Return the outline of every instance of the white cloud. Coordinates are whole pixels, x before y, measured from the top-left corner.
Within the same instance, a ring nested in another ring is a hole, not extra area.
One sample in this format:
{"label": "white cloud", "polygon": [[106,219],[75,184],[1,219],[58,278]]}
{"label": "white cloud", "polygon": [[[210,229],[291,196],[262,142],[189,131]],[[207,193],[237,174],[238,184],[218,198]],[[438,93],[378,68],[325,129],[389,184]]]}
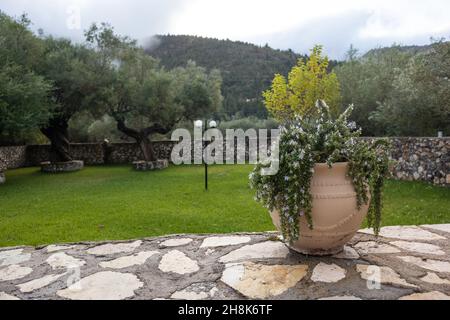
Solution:
{"label": "white cloud", "polygon": [[[323,43],[334,56],[340,56],[345,48],[351,43],[364,48],[379,45],[388,45],[394,42],[409,44],[426,44],[430,37],[450,37],[450,20],[448,16],[450,9],[450,0],[377,0],[323,0],[319,1],[289,0],[149,0],[34,0],[1,0],[0,9],[16,16],[27,11],[36,28],[41,27],[49,33],[80,39],[83,35],[83,31],[93,22],[107,21],[114,25],[117,31],[141,40],[155,34],[189,34],[246,41],[269,45],[283,49],[290,48],[304,52],[307,48],[316,43]],[[67,9],[71,6],[79,6],[81,15],[81,29],[73,30],[67,27]]]}
{"label": "white cloud", "polygon": [[281,33],[300,28],[307,28],[309,23],[314,23],[316,28],[320,30],[321,23],[327,24],[327,19],[335,19],[340,16],[346,16],[355,12],[368,16],[366,24],[362,26],[358,33],[361,38],[379,38],[396,36],[400,38],[407,38],[419,35],[431,35],[450,31],[450,20],[448,16],[450,9],[450,4],[448,0],[415,1],[395,0],[380,0],[376,1],[360,0],[344,0],[340,1],[330,0],[315,1],[279,0],[275,2],[271,0],[231,0],[225,1],[195,0],[184,10],[179,12],[170,23],[170,29],[171,33],[198,34],[212,37],[225,38],[248,38]]}
{"label": "white cloud", "polygon": [[450,31],[450,21],[448,14],[450,11],[450,5],[448,1],[436,1],[400,1],[394,6],[390,6],[385,3],[377,7],[372,8],[373,12],[364,28],[359,31],[362,38],[380,38],[389,37],[408,38],[423,35],[431,35],[439,33],[445,33]]}
{"label": "white cloud", "polygon": [[330,16],[338,15],[347,9],[333,4],[337,1],[327,0],[321,1],[319,9],[317,2],[308,1],[266,0],[232,0],[222,1],[200,0],[193,0],[185,10],[181,11],[175,16],[171,22],[170,28],[171,32],[176,33],[201,34],[213,37],[228,38],[259,36],[266,34],[281,32],[304,25],[311,21],[321,17],[325,19]]}

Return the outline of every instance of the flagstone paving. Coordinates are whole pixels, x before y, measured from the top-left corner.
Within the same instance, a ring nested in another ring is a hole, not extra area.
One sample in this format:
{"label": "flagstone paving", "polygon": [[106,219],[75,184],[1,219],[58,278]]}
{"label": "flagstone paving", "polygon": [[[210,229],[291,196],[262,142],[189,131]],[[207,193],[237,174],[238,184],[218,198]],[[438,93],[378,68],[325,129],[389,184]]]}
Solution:
{"label": "flagstone paving", "polygon": [[417,300],[428,299],[439,300],[450,299],[450,225],[425,225],[423,226],[387,227],[381,230],[381,236],[376,238],[370,230],[361,230],[339,254],[329,257],[316,257],[303,255],[289,250],[281,241],[276,232],[221,235],[178,235],[128,241],[93,243],[55,244],[44,247],[26,247],[0,248],[0,300],[29,299],[149,299],[162,300],[171,299],[194,300],[223,299],[286,299],[353,300],[386,299]]}

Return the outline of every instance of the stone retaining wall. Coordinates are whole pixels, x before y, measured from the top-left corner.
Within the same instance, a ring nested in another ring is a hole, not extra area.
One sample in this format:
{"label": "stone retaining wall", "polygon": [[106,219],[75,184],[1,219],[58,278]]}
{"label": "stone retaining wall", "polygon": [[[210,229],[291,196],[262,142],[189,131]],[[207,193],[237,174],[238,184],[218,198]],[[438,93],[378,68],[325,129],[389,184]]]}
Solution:
{"label": "stone retaining wall", "polygon": [[450,185],[450,138],[392,138],[392,158],[396,161],[396,165],[393,170],[393,174],[397,179],[404,180],[419,180],[431,182],[440,185]]}
{"label": "stone retaining wall", "polygon": [[[126,164],[144,159],[142,153],[138,145],[134,143],[116,143],[114,144],[109,144],[108,146],[104,146],[104,163],[113,164]],[[171,152],[174,142],[170,141],[157,141],[153,143],[153,147],[158,159],[170,159]],[[90,163],[84,162],[88,165]]]}
{"label": "stone retaining wall", "polygon": [[27,146],[8,146],[6,147],[0,147],[0,172],[3,170],[23,167],[27,165],[27,159],[26,154]]}
{"label": "stone retaining wall", "polygon": [[[70,149],[70,153],[74,159],[84,161],[85,164],[93,165],[104,164],[104,153],[102,144],[94,143],[87,143],[85,144],[71,144]],[[50,157],[50,145],[28,145],[27,148],[27,166],[33,166],[38,165],[42,162],[48,161]]]}
{"label": "stone retaining wall", "polygon": [[[440,185],[450,185],[450,138],[416,138],[406,137],[404,138],[390,138],[393,146],[392,157],[397,163],[393,168],[393,174],[395,178],[403,180],[418,180],[425,181]],[[134,143],[118,143],[106,145],[98,143],[92,144],[71,144],[71,153],[75,159],[84,161],[85,165],[114,164],[130,164],[134,161],[142,160],[142,154],[138,146]],[[30,146],[0,147],[0,170],[39,165],[40,163],[49,159],[50,145],[31,145]],[[159,159],[169,159],[174,143],[173,141],[160,141],[154,143],[154,148]]]}

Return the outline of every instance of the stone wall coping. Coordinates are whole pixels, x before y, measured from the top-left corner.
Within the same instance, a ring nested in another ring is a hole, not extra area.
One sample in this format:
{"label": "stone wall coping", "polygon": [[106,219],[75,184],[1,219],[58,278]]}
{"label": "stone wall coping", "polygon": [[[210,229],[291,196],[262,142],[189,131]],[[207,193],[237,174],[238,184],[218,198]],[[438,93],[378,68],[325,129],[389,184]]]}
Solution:
{"label": "stone wall coping", "polygon": [[[394,136],[390,137],[375,137],[365,136],[359,138],[364,139],[381,139],[388,138],[386,139],[407,140],[419,140],[423,139],[432,140],[442,140],[446,141],[450,140],[450,136],[442,137],[425,137],[427,136],[419,137],[398,137]],[[51,144],[23,144],[19,145],[0,145],[0,148],[29,147],[48,146]],[[99,145],[103,144],[103,142],[72,142],[71,145]],[[175,140],[165,139],[157,140],[151,142],[155,143],[175,143]],[[127,145],[136,144],[136,142],[112,142],[108,144],[115,145]]]}
{"label": "stone wall coping", "polygon": [[[391,158],[398,161],[391,170],[395,179],[420,181],[426,181],[438,185],[450,185],[450,137],[386,137],[393,144]],[[122,142],[105,144],[104,142],[72,143],[71,148],[74,159],[83,160],[86,165],[115,164],[130,164],[136,161],[142,160],[142,153],[136,142]],[[34,144],[32,145],[10,146],[0,146],[0,171],[2,170],[39,165],[42,161],[49,161],[50,144],[40,145]],[[173,147],[178,141],[166,139],[161,139],[153,142],[158,159],[169,159]],[[360,141],[374,141],[382,137],[361,137]],[[247,139],[246,145],[260,142],[260,139]],[[198,152],[192,140],[191,143],[194,147],[194,153]],[[225,140],[223,146],[228,147]],[[267,142],[271,142],[269,136]]]}

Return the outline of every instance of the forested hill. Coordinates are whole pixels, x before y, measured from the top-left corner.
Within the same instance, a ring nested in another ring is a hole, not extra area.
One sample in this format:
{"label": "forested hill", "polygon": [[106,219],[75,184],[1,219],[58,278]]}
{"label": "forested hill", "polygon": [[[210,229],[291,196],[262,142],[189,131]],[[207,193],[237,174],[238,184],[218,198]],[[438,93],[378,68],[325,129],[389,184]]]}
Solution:
{"label": "forested hill", "polygon": [[223,79],[222,91],[224,98],[224,116],[230,117],[236,115],[242,117],[254,115],[265,118],[266,111],[262,103],[261,93],[269,87],[275,73],[286,75],[301,56],[291,51],[276,50],[266,46],[262,47],[247,43],[191,36],[175,35],[157,36],[157,45],[146,51],[151,55],[160,59],[162,64],[168,68],[185,65],[189,59],[209,69],[217,68],[221,71]]}
{"label": "forested hill", "polygon": [[413,55],[429,52],[432,48],[432,45],[412,45],[406,46],[398,45],[394,45],[392,46],[373,49],[364,54],[364,57],[367,57],[378,54],[385,54],[389,52],[390,51],[397,49],[401,51],[402,52],[407,53]]}

